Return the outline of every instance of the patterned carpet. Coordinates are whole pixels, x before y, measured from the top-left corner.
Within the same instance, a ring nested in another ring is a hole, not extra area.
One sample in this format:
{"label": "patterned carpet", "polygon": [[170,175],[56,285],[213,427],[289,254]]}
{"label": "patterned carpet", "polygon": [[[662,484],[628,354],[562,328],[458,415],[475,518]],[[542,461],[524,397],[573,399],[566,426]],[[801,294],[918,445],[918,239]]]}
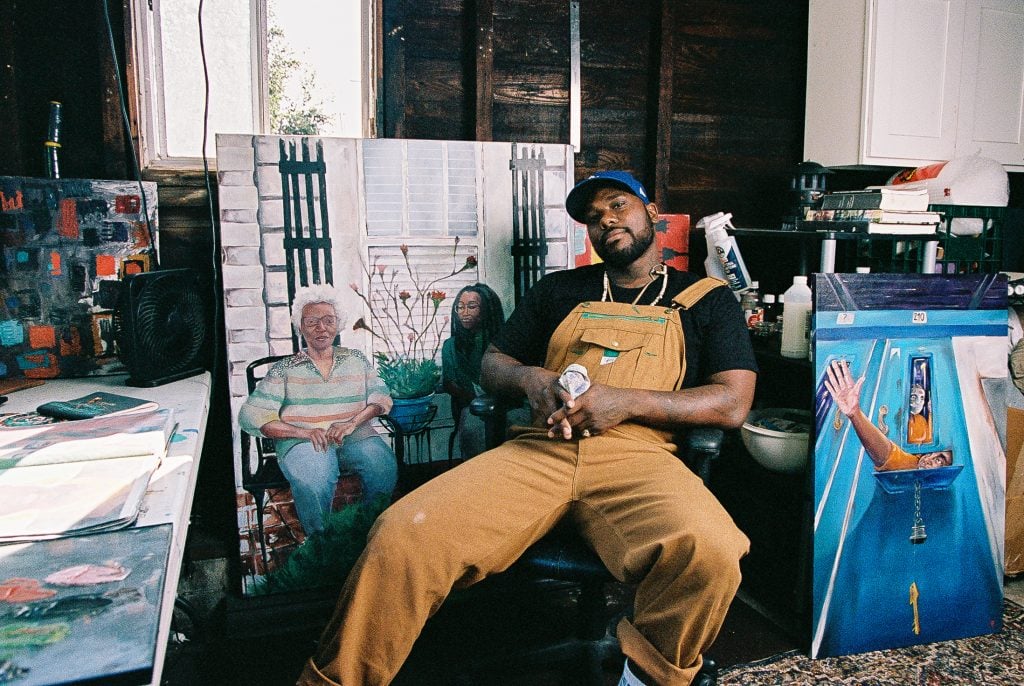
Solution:
{"label": "patterned carpet", "polygon": [[720,671],[718,686],[805,685],[821,684],[859,686],[910,684],[923,686],[996,685],[1018,686],[1024,682],[1024,608],[1006,599],[1004,609],[1004,629],[996,634],[898,649],[814,660],[797,651],[792,651],[751,663],[737,665]]}

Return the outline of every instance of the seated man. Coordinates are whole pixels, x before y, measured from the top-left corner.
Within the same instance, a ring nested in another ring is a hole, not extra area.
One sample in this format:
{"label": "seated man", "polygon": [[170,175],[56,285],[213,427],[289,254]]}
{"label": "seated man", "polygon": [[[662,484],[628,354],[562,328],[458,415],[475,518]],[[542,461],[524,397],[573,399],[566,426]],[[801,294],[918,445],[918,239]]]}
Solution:
{"label": "seated man", "polygon": [[[316,655],[307,664],[299,684],[387,685],[402,665],[424,623],[454,587],[466,586],[508,567],[531,545],[567,516],[617,578],[637,585],[634,616],[619,623],[618,636],[628,660],[622,683],[673,686],[690,684],[701,669],[702,655],[715,638],[740,582],[739,562],[750,543],[698,477],[673,454],[672,433],[692,424],[734,428],[742,424],[752,403],[757,368],[737,300],[721,281],[703,279],[663,266],[653,233],[657,210],[638,181],[624,172],[603,172],[578,183],[565,201],[570,215],[588,226],[589,237],[605,263],[551,274],[535,285],[492,342],[483,360],[482,383],[490,392],[527,397],[535,415],[533,427],[521,427],[512,439],[439,476],[393,505],[377,520],[366,549],[349,576]],[[557,381],[570,362],[587,367],[591,387],[574,399]]]}

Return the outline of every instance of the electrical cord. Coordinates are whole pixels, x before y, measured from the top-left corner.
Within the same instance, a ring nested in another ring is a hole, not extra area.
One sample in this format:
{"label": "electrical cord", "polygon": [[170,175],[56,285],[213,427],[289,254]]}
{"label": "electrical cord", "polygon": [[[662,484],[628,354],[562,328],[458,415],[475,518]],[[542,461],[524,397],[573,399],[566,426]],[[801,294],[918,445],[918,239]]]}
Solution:
{"label": "electrical cord", "polygon": [[213,202],[212,187],[210,181],[209,164],[206,150],[209,132],[209,119],[210,85],[208,67],[205,47],[202,12],[205,0],[199,0],[197,14],[199,46],[204,79],[204,100],[202,146],[201,150],[202,156],[205,183],[211,226],[211,249],[212,285],[214,309],[212,323],[213,348],[212,372],[215,379],[218,372],[220,353],[219,321],[220,315],[220,297],[217,290],[218,274],[218,238],[216,214]]}
{"label": "electrical cord", "polygon": [[[211,246],[212,285],[214,309],[211,328],[213,337],[211,373],[215,379],[218,373],[220,361],[219,321],[220,313],[220,298],[217,291],[218,275],[216,217],[212,196],[212,188],[209,178],[209,166],[206,150],[208,135],[209,111],[209,78],[203,33],[202,14],[204,0],[200,0],[198,7],[198,24],[200,51],[204,77],[204,100],[202,154],[204,175],[211,225]],[[110,16],[108,0],[102,0],[105,25],[118,88],[120,110],[125,131],[128,138],[128,146],[133,167],[139,187],[143,213],[146,223],[154,269],[159,269],[159,260],[155,240],[155,236],[148,210],[148,204],[142,180],[141,168],[134,144],[131,141],[131,129],[123,83]]]}
{"label": "electrical cord", "polygon": [[125,134],[128,140],[128,146],[133,167],[139,187],[143,216],[145,220],[154,269],[159,269],[159,261],[152,224],[149,215],[148,204],[142,178],[141,169],[135,147],[132,141],[131,130],[124,89],[109,12],[108,0],[102,0],[104,19],[108,37],[111,56],[113,62],[119,97],[119,103]]}

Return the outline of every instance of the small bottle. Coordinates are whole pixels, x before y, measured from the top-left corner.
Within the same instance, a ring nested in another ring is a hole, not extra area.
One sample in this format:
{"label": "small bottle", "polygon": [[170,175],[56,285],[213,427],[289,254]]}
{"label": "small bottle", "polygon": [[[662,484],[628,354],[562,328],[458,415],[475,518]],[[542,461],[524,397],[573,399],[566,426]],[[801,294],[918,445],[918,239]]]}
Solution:
{"label": "small bottle", "polygon": [[61,148],[60,137],[62,125],[62,103],[55,101],[50,101],[47,139],[44,143],[45,156],[44,161],[48,179],[60,179],[59,154]]}
{"label": "small bottle", "polygon": [[763,321],[770,323],[773,323],[777,321],[779,313],[779,307],[776,301],[776,296],[773,294],[765,294],[763,297]]}
{"label": "small bottle", "polygon": [[811,310],[811,291],[807,283],[807,276],[799,275],[794,277],[793,284],[784,294],[785,298],[783,310],[783,324],[780,354],[784,357],[791,358],[806,358],[809,353],[809,322]]}
{"label": "small bottle", "polygon": [[747,323],[748,329],[753,329],[763,318],[763,309],[761,305],[759,293],[759,281],[752,281],[748,290],[742,293],[740,302],[744,317]]}

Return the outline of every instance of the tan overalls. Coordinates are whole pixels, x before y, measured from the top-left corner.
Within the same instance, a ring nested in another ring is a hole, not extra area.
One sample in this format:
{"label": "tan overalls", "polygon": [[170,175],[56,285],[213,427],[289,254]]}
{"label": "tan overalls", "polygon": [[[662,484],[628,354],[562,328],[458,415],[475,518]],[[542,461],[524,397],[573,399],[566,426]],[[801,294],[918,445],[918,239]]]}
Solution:
{"label": "tan overalls", "polygon": [[[405,660],[425,621],[437,610],[453,587],[464,587],[509,567],[525,550],[568,514],[616,578],[637,585],[634,618],[621,620],[617,631],[624,653],[661,686],[688,685],[701,666],[700,654],[713,643],[740,582],[739,562],[750,543],[698,477],[674,455],[669,433],[629,422],[595,437],[579,439],[548,438],[546,429],[520,427],[515,438],[448,471],[393,504],[375,523],[369,544],[349,576],[317,653],[299,678],[299,684],[388,685]],[[579,304],[553,334],[545,367],[558,373],[573,361],[586,365],[593,382],[620,387],[673,390],[681,385],[685,370],[684,342],[678,311],[666,307],[591,302]],[[677,296],[675,302],[686,308],[719,283],[702,281]]]}

